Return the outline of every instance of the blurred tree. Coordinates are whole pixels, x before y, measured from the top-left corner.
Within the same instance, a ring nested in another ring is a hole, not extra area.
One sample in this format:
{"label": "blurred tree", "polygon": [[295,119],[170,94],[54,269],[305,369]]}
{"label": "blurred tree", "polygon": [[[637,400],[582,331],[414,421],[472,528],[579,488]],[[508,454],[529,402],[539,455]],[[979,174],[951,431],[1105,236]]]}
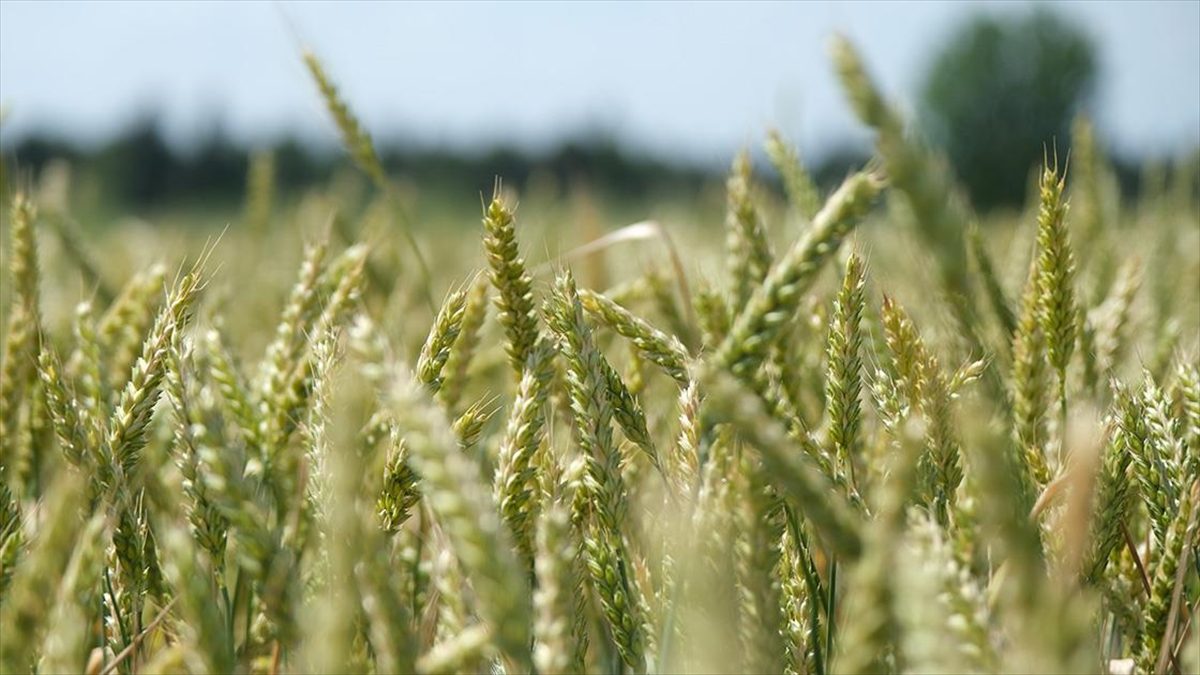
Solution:
{"label": "blurred tree", "polygon": [[201,195],[218,194],[235,194],[243,188],[245,173],[248,167],[247,150],[234,144],[218,121],[214,121],[191,152],[178,159],[178,166],[170,188],[173,192],[192,193]]}
{"label": "blurred tree", "polygon": [[166,141],[161,131],[158,115],[150,111],[139,116],[124,133],[113,139],[96,152],[95,166],[112,196],[120,203],[153,204],[160,203],[166,198],[179,162]]}
{"label": "blurred tree", "polygon": [[1096,79],[1097,63],[1094,47],[1088,36],[1048,10],[1039,9],[1023,16],[1002,18],[986,16],[975,17],[956,32],[932,64],[921,94],[926,130],[931,139],[943,146],[976,207],[985,208],[1020,203],[1024,196],[1025,179],[1033,165],[1042,160],[1044,148],[1057,147],[1060,158],[1066,156],[1070,139],[1069,127],[1074,114],[1086,103]]}

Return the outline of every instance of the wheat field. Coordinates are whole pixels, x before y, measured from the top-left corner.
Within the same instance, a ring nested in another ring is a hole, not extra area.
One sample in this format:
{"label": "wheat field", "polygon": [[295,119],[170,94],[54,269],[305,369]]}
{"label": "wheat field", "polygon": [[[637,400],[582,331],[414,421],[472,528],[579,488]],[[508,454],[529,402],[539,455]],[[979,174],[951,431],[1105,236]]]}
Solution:
{"label": "wheat field", "polygon": [[765,141],[771,176],[735,157],[720,207],[703,198],[625,228],[571,227],[572,209],[495,184],[475,226],[441,234],[415,221],[364,130],[315,55],[304,58],[361,181],[358,191],[334,184],[285,201],[273,192],[270,156],[253,160],[243,213],[223,229],[124,224],[84,233],[70,211],[71,173],[61,166],[32,181],[6,175],[0,450],[0,672],[726,673],[1200,672],[1200,214],[1195,163],[1158,176],[1135,202],[1124,201],[1087,120],[1075,122],[1070,161],[1047,151],[1022,212],[991,217],[972,213],[941,157],[907,132],[908,123],[879,93],[851,44],[837,40],[831,58],[856,115],[876,134],[875,159],[827,194],[815,186],[794,148],[775,133]]}

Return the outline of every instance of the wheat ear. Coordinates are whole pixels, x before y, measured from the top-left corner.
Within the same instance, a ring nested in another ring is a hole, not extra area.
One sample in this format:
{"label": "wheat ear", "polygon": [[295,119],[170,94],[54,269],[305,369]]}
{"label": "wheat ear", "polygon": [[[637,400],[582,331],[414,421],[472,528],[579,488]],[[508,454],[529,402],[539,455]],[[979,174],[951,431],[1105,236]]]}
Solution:
{"label": "wheat ear", "polygon": [[809,221],[814,217],[821,207],[820,193],[793,146],[776,130],[771,130],[764,146],[768,156],[782,180],[790,204],[800,216]]}
{"label": "wheat ear", "polygon": [[865,268],[862,259],[852,253],[846,263],[842,286],[834,303],[833,314],[827,342],[828,368],[825,387],[826,407],[829,418],[829,436],[842,471],[848,472],[852,479],[855,475],[855,463],[862,461],[859,455],[861,418],[862,370],[861,352],[862,342],[861,322],[864,306]]}
{"label": "wheat ear", "polygon": [[773,257],[762,221],[751,195],[751,172],[749,154],[743,151],[735,158],[727,183],[727,215],[726,219],[728,256],[727,267],[733,290],[731,300],[732,305],[741,306],[749,299],[752,292],[762,281],[770,268]]}
{"label": "wheat ear", "polygon": [[519,253],[514,224],[514,214],[501,197],[498,183],[495,193],[483,219],[485,232],[484,243],[491,271],[492,283],[498,293],[496,304],[499,311],[499,319],[506,332],[506,349],[511,366],[519,379],[537,339],[538,327],[532,288],[532,279]]}
{"label": "wheat ear", "polygon": [[687,350],[677,338],[658,329],[604,295],[585,289],[579,289],[580,301],[589,315],[632,342],[641,357],[657,365],[681,385],[687,384],[687,364],[689,360]]}
{"label": "wheat ear", "polygon": [[586,460],[583,495],[591,498],[593,518],[585,526],[583,546],[587,556],[587,568],[622,660],[630,667],[640,671],[645,668],[643,628],[638,604],[633,595],[635,590],[626,561],[623,532],[628,500],[620,469],[621,457],[613,441],[611,426],[613,413],[604,359],[594,345],[591,327],[586,323],[573,278],[569,271],[561,275],[556,283],[554,294],[548,303],[547,320],[556,335],[567,366],[567,387],[575,422],[575,437]]}
{"label": "wheat ear", "polygon": [[1067,203],[1064,197],[1065,177],[1060,175],[1057,168],[1046,164],[1040,182],[1040,206],[1038,216],[1037,241],[1038,247],[1037,262],[1038,314],[1040,326],[1045,337],[1048,359],[1058,376],[1059,402],[1065,416],[1066,396],[1066,371],[1078,334],[1078,312],[1074,287],[1075,265],[1066,223]]}
{"label": "wheat ear", "polygon": [[714,356],[714,361],[744,379],[754,374],[766,359],[769,349],[793,315],[802,295],[813,282],[823,263],[834,254],[842,240],[867,212],[882,184],[871,175],[861,173],[850,176],[829,199],[815,218],[812,226],[772,268],[735,320]]}

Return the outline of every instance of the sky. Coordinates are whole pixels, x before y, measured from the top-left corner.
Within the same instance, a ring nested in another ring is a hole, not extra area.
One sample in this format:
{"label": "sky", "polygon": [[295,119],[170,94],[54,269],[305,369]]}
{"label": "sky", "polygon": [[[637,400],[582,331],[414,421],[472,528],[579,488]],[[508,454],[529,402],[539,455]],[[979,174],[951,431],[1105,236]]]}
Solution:
{"label": "sky", "polygon": [[[769,126],[779,128],[811,156],[867,137],[845,103],[828,60],[829,37],[839,32],[852,38],[885,91],[909,110],[923,70],[954,27],[978,11],[999,14],[1030,11],[1030,3],[549,3],[97,2],[67,3],[0,1],[0,102],[9,112],[0,135],[6,142],[36,129],[51,129],[91,143],[110,137],[147,109],[159,111],[171,138],[182,143],[219,124],[237,139],[264,143],[284,132],[297,132],[314,144],[334,142],[335,134],[298,56],[302,44],[316,51],[367,128],[375,135],[466,148],[509,142],[539,150],[587,129],[611,133],[632,150],[702,162],[723,162],[739,147],[758,144]],[[1095,118],[1108,143],[1119,152],[1179,153],[1200,144],[1200,1],[1064,3],[1054,7],[1094,37],[1102,64]]]}

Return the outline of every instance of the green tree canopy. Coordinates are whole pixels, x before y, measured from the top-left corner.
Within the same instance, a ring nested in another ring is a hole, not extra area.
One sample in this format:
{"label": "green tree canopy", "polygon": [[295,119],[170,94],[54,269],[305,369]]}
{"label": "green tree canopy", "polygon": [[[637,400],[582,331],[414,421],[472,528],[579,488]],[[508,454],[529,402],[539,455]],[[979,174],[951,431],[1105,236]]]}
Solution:
{"label": "green tree canopy", "polygon": [[1070,119],[1086,103],[1096,79],[1097,63],[1094,46],[1088,36],[1044,8],[1019,17],[978,16],[959,28],[933,62],[920,95],[929,138],[943,146],[976,207],[985,208],[1022,202],[1029,169],[1043,158],[1043,149],[1053,144],[1061,155],[1068,151]]}

